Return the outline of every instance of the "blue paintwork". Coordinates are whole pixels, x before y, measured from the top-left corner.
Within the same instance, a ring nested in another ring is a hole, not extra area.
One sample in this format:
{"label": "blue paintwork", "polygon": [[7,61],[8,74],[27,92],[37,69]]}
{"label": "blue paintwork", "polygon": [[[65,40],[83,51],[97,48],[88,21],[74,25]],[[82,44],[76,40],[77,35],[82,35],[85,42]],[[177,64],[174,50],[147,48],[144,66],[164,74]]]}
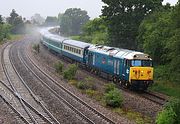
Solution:
{"label": "blue paintwork", "polygon": [[83,62],[83,58],[80,57],[73,54],[69,53],[65,51],[63,51],[62,54],[63,55],[70,58],[82,63]]}
{"label": "blue paintwork", "polygon": [[[121,79],[124,80],[128,81],[129,79],[129,74],[127,70],[128,68],[128,71],[130,67],[126,67],[125,60],[124,58],[116,58],[112,56],[110,56],[106,54],[96,52],[92,51],[89,51],[88,54],[90,56],[86,57],[86,60],[88,60],[88,62],[86,62],[89,66],[95,68],[112,75],[115,75]],[[119,61],[119,65],[118,67],[114,68],[115,64],[115,61]],[[93,63],[93,56],[95,56],[95,60]],[[114,70],[115,69],[117,70]]]}

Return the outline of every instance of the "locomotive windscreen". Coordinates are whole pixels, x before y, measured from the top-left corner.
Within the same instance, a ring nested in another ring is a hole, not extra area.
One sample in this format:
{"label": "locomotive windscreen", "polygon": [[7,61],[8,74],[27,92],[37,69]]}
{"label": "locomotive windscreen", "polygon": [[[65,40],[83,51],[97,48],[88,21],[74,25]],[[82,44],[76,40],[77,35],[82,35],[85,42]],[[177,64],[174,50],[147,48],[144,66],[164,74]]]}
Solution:
{"label": "locomotive windscreen", "polygon": [[132,67],[137,66],[148,67],[152,67],[153,65],[151,60],[131,60],[131,66],[134,66]]}

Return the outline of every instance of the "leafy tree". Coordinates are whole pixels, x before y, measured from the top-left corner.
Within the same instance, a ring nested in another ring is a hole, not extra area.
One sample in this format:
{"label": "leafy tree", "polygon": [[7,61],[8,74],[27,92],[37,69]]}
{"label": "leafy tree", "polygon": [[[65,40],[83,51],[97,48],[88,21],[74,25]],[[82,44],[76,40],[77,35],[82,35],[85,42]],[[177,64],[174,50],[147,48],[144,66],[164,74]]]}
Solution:
{"label": "leafy tree", "polygon": [[139,28],[139,34],[138,39],[139,45],[139,49],[143,50],[147,53],[150,54],[156,65],[157,64],[164,64],[168,62],[169,61],[168,58],[167,54],[169,51],[167,47],[166,46],[167,42],[169,42],[169,36],[170,38],[172,34],[171,33],[172,22],[171,17],[171,6],[168,10],[166,6],[165,8],[162,8],[161,11],[156,11],[142,22]]}
{"label": "leafy tree", "polygon": [[101,0],[107,5],[103,6],[102,15],[106,17],[105,20],[107,22],[108,26],[108,33],[109,37],[110,45],[123,48],[136,49],[137,45],[136,40],[136,38],[138,34],[138,29],[141,22],[144,18],[146,16],[153,12],[156,8],[159,8],[162,4],[162,0]]}
{"label": "leafy tree", "polygon": [[162,68],[160,72],[163,79],[168,80],[175,82],[179,82],[180,80],[180,50],[179,52],[180,46],[180,26],[179,22],[180,18],[180,6],[179,2],[175,5],[177,6],[172,7],[168,4],[164,6],[159,10],[161,11],[156,11],[153,13],[142,22],[139,29],[139,34],[138,38],[139,44],[139,48],[143,50],[151,55],[155,63],[159,67],[163,66],[164,70]]}
{"label": "leafy tree", "polygon": [[87,15],[87,11],[83,10],[82,10],[79,8],[69,8],[71,9],[67,9],[61,18],[61,22],[60,25],[61,29],[61,33],[65,34],[66,35],[79,35],[81,33],[81,29],[84,24],[89,20],[89,16]]}
{"label": "leafy tree", "polygon": [[82,32],[83,30],[83,32],[80,38],[81,40],[95,44],[107,44],[107,28],[103,19],[101,18],[96,18],[92,20],[87,22],[83,27]]}
{"label": "leafy tree", "polygon": [[4,39],[8,39],[10,34],[11,26],[12,25],[6,24],[0,24],[0,42]]}
{"label": "leafy tree", "polygon": [[32,22],[35,24],[40,25],[44,23],[45,21],[45,20],[41,15],[36,13],[37,14],[33,14],[35,15],[31,17]]}
{"label": "leafy tree", "polygon": [[10,17],[7,18],[7,22],[12,25],[12,29],[11,32],[15,34],[24,33],[25,28],[24,23],[22,17],[18,15],[14,9],[13,9],[11,13],[10,12]]}
{"label": "leafy tree", "polygon": [[14,9],[13,9],[11,13],[10,12],[10,17],[7,18],[8,23],[12,25],[14,25],[14,23],[15,19],[19,16]]}
{"label": "leafy tree", "polygon": [[58,25],[58,21],[57,17],[55,17],[47,16],[46,20],[45,21],[45,25],[50,26],[54,26]]}
{"label": "leafy tree", "polygon": [[61,24],[62,16],[63,18],[63,13],[59,13],[58,16],[58,24]]}
{"label": "leafy tree", "polygon": [[3,19],[1,14],[0,17],[0,24],[3,24]]}

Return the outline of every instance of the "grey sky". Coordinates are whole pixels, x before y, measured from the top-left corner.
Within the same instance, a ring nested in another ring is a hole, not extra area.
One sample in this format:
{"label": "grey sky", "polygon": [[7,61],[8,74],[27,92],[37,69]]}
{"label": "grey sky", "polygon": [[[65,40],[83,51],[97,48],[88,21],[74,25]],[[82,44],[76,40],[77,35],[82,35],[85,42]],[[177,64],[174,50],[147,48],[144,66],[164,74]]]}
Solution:
{"label": "grey sky", "polygon": [[[92,18],[98,17],[101,13],[103,2],[100,1],[102,0],[1,0],[0,3],[1,4],[0,9],[0,15],[6,16],[10,16],[9,15],[12,9],[15,9],[18,14],[29,19],[30,17],[36,13],[38,13],[42,15],[43,17],[50,16],[57,16],[59,12],[63,13],[67,8],[80,8],[87,11],[89,16]],[[167,0],[163,1],[166,3],[167,2],[171,3],[173,6],[176,2],[177,3],[178,0]]]}

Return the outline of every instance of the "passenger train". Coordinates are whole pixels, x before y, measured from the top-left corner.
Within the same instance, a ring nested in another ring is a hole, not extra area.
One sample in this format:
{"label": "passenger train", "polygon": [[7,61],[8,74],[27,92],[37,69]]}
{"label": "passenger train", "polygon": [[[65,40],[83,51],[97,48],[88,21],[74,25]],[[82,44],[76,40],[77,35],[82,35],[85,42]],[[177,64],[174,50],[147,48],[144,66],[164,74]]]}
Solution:
{"label": "passenger train", "polygon": [[153,67],[152,60],[148,54],[143,54],[145,53],[130,50],[117,48],[113,47],[104,46],[100,45],[96,45],[80,41],[74,40],[57,35],[50,33],[49,31],[50,27],[40,31],[42,45],[43,43],[49,49],[54,51],[62,56],[69,58],[79,63],[84,67],[95,73],[99,75],[106,74],[108,78],[109,79],[113,81],[114,83],[118,83],[122,86],[127,88],[131,88],[139,90],[147,90],[148,86],[152,84],[153,82]]}

